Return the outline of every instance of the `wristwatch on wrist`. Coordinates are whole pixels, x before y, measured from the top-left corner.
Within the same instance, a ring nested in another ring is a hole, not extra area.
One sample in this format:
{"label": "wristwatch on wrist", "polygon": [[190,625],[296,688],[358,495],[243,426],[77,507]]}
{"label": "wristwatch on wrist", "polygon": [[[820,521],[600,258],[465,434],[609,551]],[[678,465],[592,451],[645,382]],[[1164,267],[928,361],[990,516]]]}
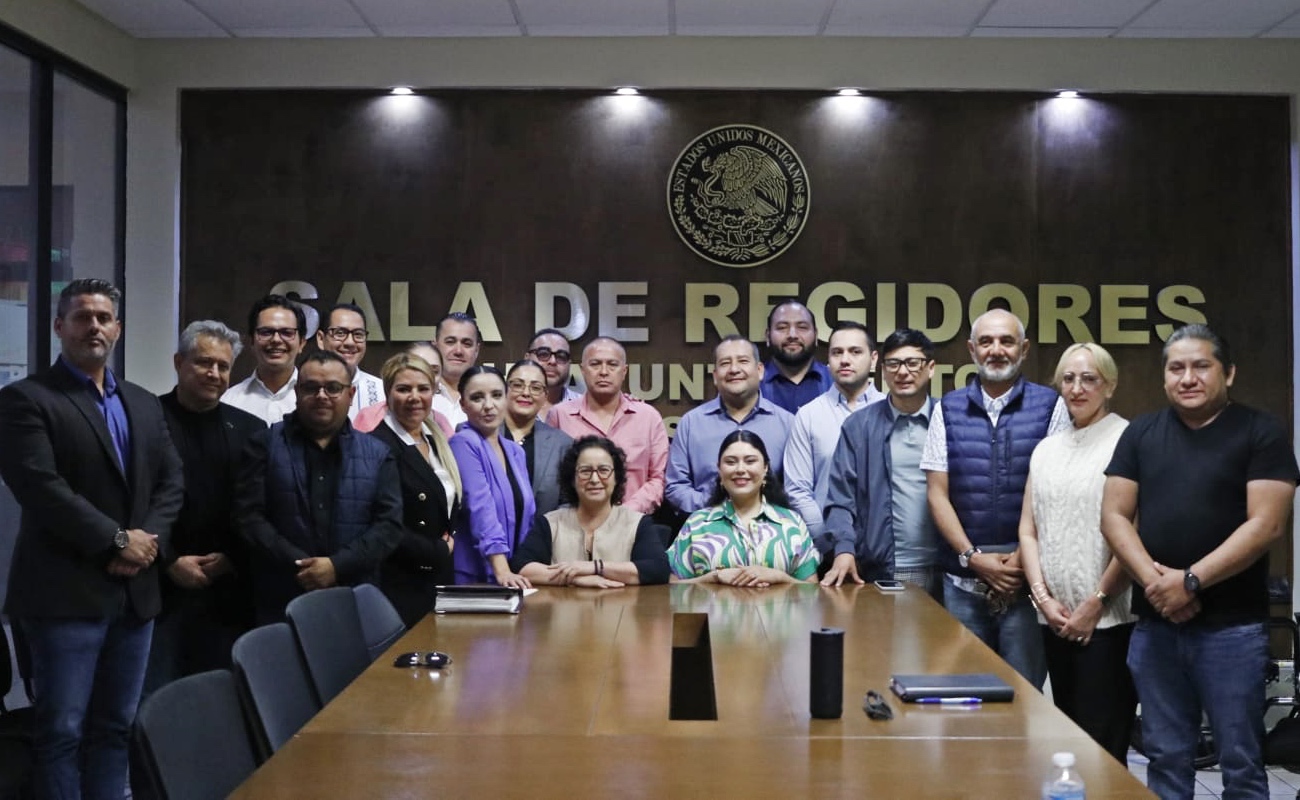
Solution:
{"label": "wristwatch on wrist", "polygon": [[128,533],[125,529],[119,528],[116,532],[113,539],[113,544],[116,549],[120,551],[126,549],[130,542],[130,538]]}
{"label": "wristwatch on wrist", "polygon": [[1201,587],[1199,578],[1188,568],[1184,574],[1184,588],[1189,594],[1194,594],[1200,591]]}
{"label": "wristwatch on wrist", "polygon": [[969,561],[974,554],[983,553],[978,547],[971,547],[971,548],[962,553],[958,557],[959,563],[962,568],[969,568]]}

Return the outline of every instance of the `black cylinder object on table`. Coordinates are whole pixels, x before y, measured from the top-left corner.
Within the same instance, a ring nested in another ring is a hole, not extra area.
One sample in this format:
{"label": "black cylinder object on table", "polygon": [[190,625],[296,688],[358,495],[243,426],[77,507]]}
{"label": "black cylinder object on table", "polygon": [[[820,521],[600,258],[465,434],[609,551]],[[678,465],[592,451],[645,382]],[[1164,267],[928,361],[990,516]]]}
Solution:
{"label": "black cylinder object on table", "polygon": [[811,632],[809,679],[811,717],[821,719],[838,719],[842,716],[844,631],[837,628],[821,628]]}

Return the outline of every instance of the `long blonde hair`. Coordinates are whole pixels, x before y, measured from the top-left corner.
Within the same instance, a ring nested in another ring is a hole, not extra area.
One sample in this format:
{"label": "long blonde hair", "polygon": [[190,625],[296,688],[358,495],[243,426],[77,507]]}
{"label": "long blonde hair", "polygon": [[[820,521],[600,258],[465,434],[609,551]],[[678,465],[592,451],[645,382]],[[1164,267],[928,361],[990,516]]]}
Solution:
{"label": "long blonde hair", "polygon": [[[383,365],[381,373],[386,399],[391,392],[397,375],[404,370],[416,371],[428,379],[433,386],[437,387],[437,381],[428,362],[422,358],[411,353],[403,352],[389,358]],[[421,425],[433,441],[434,449],[442,465],[451,476],[457,499],[463,498],[463,488],[457,464],[446,437],[440,427],[427,417]]]}

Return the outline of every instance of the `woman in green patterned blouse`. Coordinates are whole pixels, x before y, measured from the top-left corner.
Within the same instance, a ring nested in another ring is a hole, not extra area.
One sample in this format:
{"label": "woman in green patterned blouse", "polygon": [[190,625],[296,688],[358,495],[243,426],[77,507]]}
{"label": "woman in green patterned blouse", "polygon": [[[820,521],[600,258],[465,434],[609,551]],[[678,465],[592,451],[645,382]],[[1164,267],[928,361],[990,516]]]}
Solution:
{"label": "woman in green patterned blouse", "polygon": [[819,556],[803,520],[786,506],[790,503],[777,479],[772,477],[766,448],[760,436],[740,428],[724,438],[719,451],[718,482],[709,506],[691,514],[667,553],[674,581],[713,582],[759,588],[778,583],[815,582]]}

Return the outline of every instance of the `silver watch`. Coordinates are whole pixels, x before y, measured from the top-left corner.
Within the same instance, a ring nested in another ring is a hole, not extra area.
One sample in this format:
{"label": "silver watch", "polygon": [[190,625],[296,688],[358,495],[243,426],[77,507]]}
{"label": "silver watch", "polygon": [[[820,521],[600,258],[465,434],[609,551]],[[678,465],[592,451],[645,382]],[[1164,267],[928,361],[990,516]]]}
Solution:
{"label": "silver watch", "polygon": [[969,568],[969,562],[971,557],[975,554],[983,552],[977,547],[973,547],[958,555],[959,565],[964,569]]}

